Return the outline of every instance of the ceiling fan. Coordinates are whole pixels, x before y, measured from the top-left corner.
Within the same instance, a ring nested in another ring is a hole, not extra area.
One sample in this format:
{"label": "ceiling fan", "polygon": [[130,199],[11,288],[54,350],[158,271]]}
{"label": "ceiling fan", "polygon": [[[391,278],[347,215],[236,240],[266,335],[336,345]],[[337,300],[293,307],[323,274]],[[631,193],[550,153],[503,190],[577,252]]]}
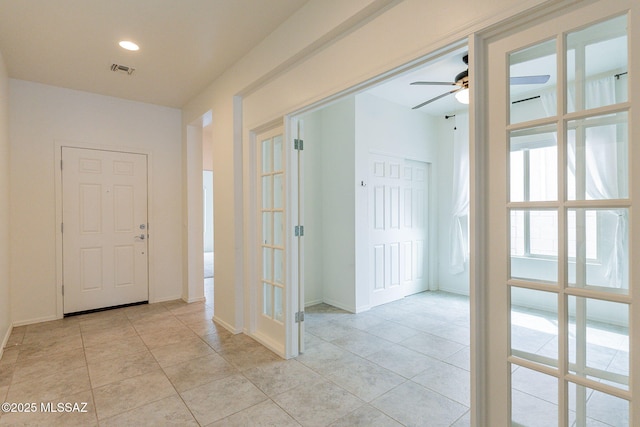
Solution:
{"label": "ceiling fan", "polygon": [[[454,93],[457,100],[462,103],[467,104],[469,103],[469,98],[468,91],[469,85],[468,68],[455,76],[454,82],[444,82],[418,81],[410,83],[412,85],[437,85],[458,86],[458,88],[444,93],[415,106],[411,109],[418,109],[426,105]],[[533,75],[529,76],[511,77],[510,82],[511,85],[537,84],[545,84],[549,79],[551,75]],[[465,54],[462,59],[465,65],[468,65],[468,54]]]}

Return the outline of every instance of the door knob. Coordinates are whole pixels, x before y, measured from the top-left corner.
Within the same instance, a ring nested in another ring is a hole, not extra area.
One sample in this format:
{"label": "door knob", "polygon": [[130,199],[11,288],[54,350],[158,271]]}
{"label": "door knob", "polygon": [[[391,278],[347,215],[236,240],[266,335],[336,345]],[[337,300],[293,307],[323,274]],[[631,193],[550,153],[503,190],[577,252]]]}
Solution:
{"label": "door knob", "polygon": [[138,236],[139,235],[135,236],[135,239],[144,240],[145,238],[145,234],[141,234]]}

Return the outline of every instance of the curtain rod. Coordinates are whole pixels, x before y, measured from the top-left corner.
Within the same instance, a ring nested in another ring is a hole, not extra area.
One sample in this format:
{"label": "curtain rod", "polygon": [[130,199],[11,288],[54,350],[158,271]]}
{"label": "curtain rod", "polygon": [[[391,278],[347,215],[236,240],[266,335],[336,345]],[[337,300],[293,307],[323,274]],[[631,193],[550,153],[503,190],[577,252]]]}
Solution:
{"label": "curtain rod", "polygon": [[[512,104],[514,104],[531,100],[540,98],[540,96],[533,96],[535,97],[531,97],[524,99],[513,101]],[[621,72],[623,73],[614,74],[614,76],[616,79],[620,79],[620,77],[628,74],[628,72]],[[445,118],[447,118],[446,115]]]}

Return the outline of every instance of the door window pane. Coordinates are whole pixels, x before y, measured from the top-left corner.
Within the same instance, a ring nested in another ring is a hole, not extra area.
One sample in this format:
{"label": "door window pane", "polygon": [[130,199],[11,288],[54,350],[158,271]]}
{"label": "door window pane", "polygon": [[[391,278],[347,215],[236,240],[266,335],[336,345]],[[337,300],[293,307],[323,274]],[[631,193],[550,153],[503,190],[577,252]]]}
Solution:
{"label": "door window pane", "polygon": [[263,280],[273,281],[273,249],[265,247],[263,247]]}
{"label": "door window pane", "polygon": [[557,258],[558,250],[557,221],[557,211],[537,211],[533,210],[529,212],[530,218],[530,253],[536,255],[543,255]]}
{"label": "door window pane", "polygon": [[557,295],[553,293],[516,287],[511,287],[511,309],[510,313],[511,327],[511,350],[512,354],[538,363],[557,367],[558,351],[558,334]]}
{"label": "door window pane", "polygon": [[273,317],[273,286],[267,283],[263,283],[263,314],[269,317]]}
{"label": "door window pane", "polygon": [[629,426],[629,401],[582,386],[573,383],[569,383],[569,399],[570,421],[576,420],[576,426],[618,426],[622,427]]}
{"label": "door window pane", "polygon": [[283,168],[283,140],[282,135],[278,135],[273,138],[273,171],[281,171]]}
{"label": "door window pane", "polygon": [[616,293],[622,292],[627,293],[629,288],[629,281],[628,277],[629,261],[628,209],[569,209],[567,213],[568,248],[568,284],[572,287],[599,287],[599,291],[615,290]]}
{"label": "door window pane", "polygon": [[284,264],[283,251],[279,249],[274,249],[274,279],[275,283],[280,284],[284,284]]}
{"label": "door window pane", "polygon": [[577,375],[596,380],[628,390],[629,376],[629,308],[627,304],[570,296],[568,300],[569,314],[569,371]]}
{"label": "door window pane", "polygon": [[284,200],[283,199],[283,174],[274,174],[273,177],[274,188],[273,189],[273,207],[276,209],[282,209]]}
{"label": "door window pane", "polygon": [[511,392],[512,402],[512,426],[524,426],[531,427],[535,426],[546,427],[558,425],[558,381],[555,377],[522,367],[518,367],[513,371],[512,378],[512,388]]}
{"label": "door window pane", "polygon": [[627,16],[621,16],[568,34],[566,39],[567,47],[567,106],[568,112],[580,111],[627,101],[627,73],[628,68],[627,59]]}
{"label": "door window pane", "polygon": [[272,178],[269,174],[268,176],[262,176],[262,209],[271,209],[273,205],[272,186]]}
{"label": "door window pane", "polygon": [[283,212],[274,212],[274,223],[273,227],[274,237],[274,246],[283,246],[284,242],[283,237],[284,231],[283,216]]}
{"label": "door window pane", "polygon": [[628,198],[629,171],[628,160],[628,136],[627,113],[623,112],[617,114],[598,116],[580,120],[575,120],[568,122],[567,140],[567,195],[569,200],[588,200],[621,199]]}
{"label": "door window pane", "polygon": [[262,225],[262,236],[263,236],[262,240],[264,245],[273,245],[272,232],[272,218],[271,220],[273,214],[270,212],[263,212],[262,215],[263,220]]}
{"label": "door window pane", "polygon": [[[510,123],[518,123],[556,115],[556,105],[555,88],[557,80],[556,51],[556,44],[554,39],[513,53],[509,55],[510,101]],[[540,93],[552,93],[552,99],[542,98]]]}
{"label": "door window pane", "polygon": [[558,216],[556,210],[512,210],[510,215],[511,247],[511,277],[515,278],[549,282],[557,282],[558,266]]}
{"label": "door window pane", "polygon": [[514,256],[523,257],[527,254],[525,240],[529,237],[525,237],[525,211],[521,210],[511,210],[510,223],[511,245],[511,255],[512,259],[511,261],[512,277],[514,268],[513,259]]}
{"label": "door window pane", "polygon": [[272,154],[271,139],[266,139],[262,141],[261,153],[262,157],[262,173],[268,173],[272,171]]}
{"label": "door window pane", "polygon": [[[569,266],[569,270],[575,269],[576,258],[578,253],[583,257],[592,262],[598,262],[598,210],[570,209],[567,214],[567,233]],[[570,273],[569,283],[575,283],[575,279],[572,281]],[[585,249],[579,249],[582,245]],[[578,222],[580,226],[578,229]]]}
{"label": "door window pane", "polygon": [[283,312],[283,289],[275,285],[274,290],[274,319],[282,323],[284,319]]}
{"label": "door window pane", "polygon": [[511,202],[532,201],[548,201],[557,200],[557,139],[555,126],[543,126],[512,132],[510,136],[510,198]]}

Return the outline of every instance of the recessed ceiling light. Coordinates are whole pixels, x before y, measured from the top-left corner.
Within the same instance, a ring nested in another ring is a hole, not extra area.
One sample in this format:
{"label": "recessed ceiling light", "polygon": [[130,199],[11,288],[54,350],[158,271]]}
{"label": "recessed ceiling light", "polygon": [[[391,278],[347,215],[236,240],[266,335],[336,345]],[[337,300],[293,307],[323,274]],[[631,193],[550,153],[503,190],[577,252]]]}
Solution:
{"label": "recessed ceiling light", "polygon": [[133,51],[137,51],[139,50],[139,46],[135,43],[131,41],[124,40],[119,42],[119,45],[123,48],[127,50]]}

